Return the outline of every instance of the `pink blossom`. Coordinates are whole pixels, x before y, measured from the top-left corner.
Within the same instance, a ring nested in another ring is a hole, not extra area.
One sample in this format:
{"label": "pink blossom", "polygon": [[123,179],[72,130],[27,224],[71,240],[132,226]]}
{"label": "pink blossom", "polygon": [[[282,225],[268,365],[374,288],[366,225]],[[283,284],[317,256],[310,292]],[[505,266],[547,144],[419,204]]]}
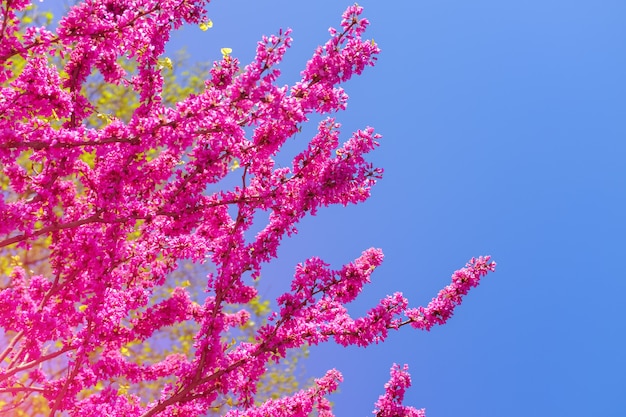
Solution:
{"label": "pink blossom", "polygon": [[468,293],[469,289],[478,285],[481,277],[491,271],[495,271],[496,263],[490,261],[490,256],[485,257],[472,258],[463,269],[456,271],[452,276],[452,283],[441,290],[437,296],[429,303],[427,307],[420,307],[406,310],[405,314],[409,319],[412,327],[424,330],[429,330],[436,324],[443,324],[452,316],[454,308],[462,303],[462,297]]}
{"label": "pink blossom", "polygon": [[406,390],[411,384],[411,378],[407,371],[409,366],[405,365],[401,368],[395,363],[391,369],[391,375],[390,379],[385,385],[385,393],[381,395],[376,403],[376,409],[372,412],[377,417],[394,417],[398,416],[415,417],[425,417],[425,413],[424,409],[418,410],[412,407],[403,406],[402,404]]}
{"label": "pink blossom", "polygon": [[[46,272],[36,273],[15,261],[0,292],[0,322],[6,343],[0,350],[0,397],[12,399],[35,394],[47,401],[51,415],[92,416],[199,416],[220,405],[225,394],[234,399],[226,416],[333,416],[328,397],[343,379],[338,370],[330,370],[312,386],[285,397],[256,404],[256,388],[269,363],[283,361],[289,350],[328,342],[365,347],[385,341],[389,332],[407,326],[426,330],[449,319],[465,294],[496,266],[488,257],[472,259],[427,307],[409,308],[409,302],[400,291],[384,297],[361,317],[351,317],[345,304],[355,301],[384,259],[381,249],[369,248],[353,261],[335,269],[318,257],[297,264],[291,285],[277,300],[278,307],[250,341],[229,344],[224,335],[250,322],[249,302],[258,295],[254,284],[266,264],[276,259],[283,238],[298,232],[298,222],[326,206],[355,204],[365,201],[384,172],[366,159],[382,139],[371,126],[354,132],[344,141],[335,113],[346,108],[348,97],[341,84],[375,64],[380,49],[373,41],[362,38],[369,23],[356,3],[344,12],[338,29],[329,29],[330,39],[314,51],[294,85],[277,85],[278,67],[292,43],[290,29],[260,38],[254,59],[245,66],[230,54],[212,65],[204,90],[167,108],[162,101],[163,79],[158,63],[173,28],[206,21],[206,0],[95,0],[78,3],[60,20],[55,33],[20,22],[19,13],[31,3],[27,0],[12,0],[0,9],[0,159],[8,189],[0,194],[0,247],[9,257],[45,242]],[[122,86],[139,97],[139,104],[128,121],[114,115],[100,128],[89,126],[88,119],[97,109],[83,87],[94,71],[107,83]],[[128,343],[147,343],[166,327],[193,321],[198,327],[189,356],[172,353],[153,363],[135,363],[124,354]],[[214,270],[206,278],[205,294],[196,300],[182,285],[159,299],[153,296],[184,260],[210,263]],[[423,411],[401,405],[410,380],[407,370],[394,365],[384,393],[376,404],[376,416],[424,416]],[[274,158],[314,112],[324,116],[313,136],[288,165],[279,167]],[[131,388],[142,382],[169,380],[153,401],[144,400]],[[138,73],[127,75],[118,60],[135,59]],[[228,175],[238,175],[236,186],[222,187]],[[19,73],[11,60],[20,58],[27,62]]]}

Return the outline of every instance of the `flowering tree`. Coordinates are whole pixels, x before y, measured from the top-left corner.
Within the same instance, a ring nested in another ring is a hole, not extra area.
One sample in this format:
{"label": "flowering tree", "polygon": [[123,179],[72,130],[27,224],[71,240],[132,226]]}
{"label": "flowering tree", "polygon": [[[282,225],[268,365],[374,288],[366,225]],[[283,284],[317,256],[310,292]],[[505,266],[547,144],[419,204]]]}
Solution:
{"label": "flowering tree", "polygon": [[[339,85],[374,63],[379,50],[375,43],[361,38],[368,24],[357,4],[346,9],[339,30],[331,29],[329,42],[316,50],[302,72],[302,80],[289,87],[277,86],[278,65],[292,41],[287,30],[259,41],[255,59],[242,69],[227,49],[211,69],[203,91],[170,105],[163,100],[163,53],[170,31],[187,22],[208,28],[204,0],[88,0],[76,6],[61,20],[56,33],[21,22],[17,13],[29,5],[29,0],[3,0],[0,18],[0,159],[6,179],[0,201],[0,250],[29,250],[35,241],[46,240],[49,271],[34,274],[15,261],[0,292],[0,323],[7,341],[0,355],[0,393],[4,410],[18,409],[20,400],[31,395],[46,403],[50,416],[198,416],[219,409],[227,416],[332,416],[327,394],[335,390],[342,377],[335,369],[296,394],[257,402],[257,385],[271,362],[280,362],[290,350],[326,342],[364,346],[384,341],[389,330],[409,325],[424,331],[447,320],[468,290],[496,265],[487,258],[472,259],[426,307],[410,308],[401,292],[385,297],[363,317],[350,318],[344,305],[355,299],[383,258],[381,250],[368,248],[359,258],[334,271],[318,257],[297,265],[290,289],[277,299],[278,308],[249,340],[232,342],[224,338],[231,330],[248,327],[257,292],[254,284],[265,264],[275,258],[281,238],[296,232],[297,222],[326,205],[364,202],[383,171],[364,160],[380,139],[371,127],[355,132],[344,144],[339,143],[339,124],[330,117],[319,123],[318,132],[287,167],[277,167],[273,159],[287,138],[293,136],[312,113],[327,114],[344,109],[348,98]],[[129,347],[148,342],[166,327],[188,322],[197,325],[192,357],[175,352],[152,361],[134,362]],[[96,98],[84,90],[95,72],[107,83],[133,91],[139,99],[130,117],[113,114],[102,115],[103,124],[95,128],[87,121],[97,113]],[[182,284],[156,302],[153,296],[183,259],[212,265],[214,271],[205,278],[206,295],[194,299]],[[390,381],[374,407],[376,416],[421,416],[424,412],[401,404],[410,380],[406,367],[392,366]],[[149,380],[161,383],[158,399],[143,399],[133,388]],[[270,217],[254,237],[249,231],[265,211]],[[137,70],[129,73],[120,62],[135,61]],[[239,185],[227,186],[223,180],[236,174]],[[220,192],[207,192],[212,184],[220,184]],[[18,59],[25,61],[23,67],[12,65]],[[63,363],[61,371],[48,364]]]}
{"label": "flowering tree", "polygon": [[[161,329],[146,341],[126,345],[124,351],[127,359],[139,364],[163,360],[168,355],[175,353],[186,355],[190,360],[193,356],[193,336],[198,332],[198,323],[188,320]],[[99,74],[93,74],[83,88],[83,92],[94,108],[94,113],[84,122],[91,127],[100,127],[108,122],[112,116],[127,122],[132,116],[134,109],[139,105],[136,93],[121,84],[105,83]],[[161,97],[165,106],[172,106],[185,99],[193,92],[201,91],[209,74],[210,65],[200,63],[190,66],[186,64],[187,54],[179,50],[174,60],[166,58],[161,59],[163,82]],[[302,369],[302,358],[308,354],[304,346],[302,350],[290,350],[287,356],[277,363],[269,363],[266,370],[257,383],[256,402],[293,393],[302,385],[298,378]],[[48,250],[49,242],[44,235],[29,242],[29,248],[17,248],[9,246],[0,249],[0,289],[9,284],[8,278],[14,266],[23,267],[27,276],[49,274]],[[168,275],[163,285],[151,293],[150,303],[155,303],[167,296],[178,286],[183,286],[193,300],[203,291],[206,272],[206,266],[183,261],[176,270]],[[251,319],[244,325],[226,332],[221,338],[230,341],[253,341],[258,328],[266,323],[269,301],[255,297],[244,307],[251,313]],[[11,400],[11,406],[16,417],[49,416],[50,408],[45,399],[24,390]],[[121,383],[121,387],[128,390],[148,402],[159,398],[164,381],[142,381],[134,384]],[[37,26],[50,25],[54,19],[52,14],[31,5],[18,15],[23,27],[30,23]],[[0,171],[0,183],[8,199],[20,199],[26,196],[14,195],[9,187],[9,178]],[[46,366],[59,372],[67,368],[64,358],[58,357],[46,362]],[[12,59],[13,74],[19,74],[27,61],[21,57],[17,56]],[[119,63],[127,73],[136,72],[136,60],[124,60]],[[213,407],[210,415],[220,415],[225,407]],[[0,346],[10,338],[10,333],[0,336]],[[28,164],[28,155],[22,154],[20,165]],[[233,399],[225,395],[224,404],[232,403]],[[24,36],[20,31],[15,36]],[[88,389],[82,395],[89,395]]]}

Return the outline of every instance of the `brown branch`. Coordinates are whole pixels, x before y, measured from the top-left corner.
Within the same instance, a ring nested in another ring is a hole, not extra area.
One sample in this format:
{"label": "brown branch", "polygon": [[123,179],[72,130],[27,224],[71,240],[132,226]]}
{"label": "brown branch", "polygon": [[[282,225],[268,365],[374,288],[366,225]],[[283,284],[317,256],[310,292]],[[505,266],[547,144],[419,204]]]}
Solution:
{"label": "brown branch", "polygon": [[4,360],[13,350],[18,341],[24,336],[24,331],[20,330],[11,340],[7,347],[5,349],[0,356],[0,362],[3,362]]}
{"label": "brown branch", "polygon": [[44,234],[60,230],[74,228],[86,224],[96,222],[104,222],[98,217],[97,213],[87,218],[68,223],[51,226],[47,226],[33,232],[29,234],[25,234],[19,235],[0,241],[0,248],[16,243],[21,242],[29,238],[35,237]]}
{"label": "brown branch", "polygon": [[0,149],[7,149],[28,148],[38,150],[50,148],[55,149],[68,149],[87,146],[95,146],[116,143],[123,143],[138,144],[139,142],[138,138],[120,138],[115,137],[111,138],[107,138],[100,140],[94,140],[90,141],[65,143],[59,142],[53,144],[42,141],[26,141],[14,142],[16,141],[0,144]]}
{"label": "brown branch", "polygon": [[22,392],[37,392],[42,393],[46,391],[44,389],[40,387],[35,387],[23,386],[21,387],[0,388],[0,393],[10,393],[14,394]]}
{"label": "brown branch", "polygon": [[75,348],[76,347],[71,346],[67,346],[60,350],[47,355],[42,356],[37,359],[14,368],[4,373],[0,379],[5,379],[17,373],[28,369],[38,365],[49,360],[59,356]]}

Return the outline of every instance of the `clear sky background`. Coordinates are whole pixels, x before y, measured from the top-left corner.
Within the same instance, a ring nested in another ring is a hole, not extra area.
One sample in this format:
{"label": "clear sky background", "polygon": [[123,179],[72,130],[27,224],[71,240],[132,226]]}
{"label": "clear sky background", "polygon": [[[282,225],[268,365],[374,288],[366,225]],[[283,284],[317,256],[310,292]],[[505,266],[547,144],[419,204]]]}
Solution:
{"label": "clear sky background", "polygon": [[[287,289],[295,264],[316,255],[338,268],[371,246],[383,248],[387,257],[358,301],[350,305],[350,312],[361,314],[387,294],[401,290],[415,306],[426,304],[472,256],[492,255],[499,268],[470,293],[448,324],[426,333],[407,328],[392,334],[386,343],[368,348],[314,347],[305,365],[309,376],[322,376],[327,368],[338,368],[346,379],[333,399],[337,416],[369,416],[394,363],[409,364],[413,382],[404,403],[426,409],[428,417],[626,416],[625,302],[626,153],[626,2],[597,0],[459,1],[361,1],[372,24],[368,33],[382,49],[377,66],[345,85],[350,98],[348,111],[338,114],[345,140],[353,130],[370,125],[383,135],[382,145],[369,159],[386,172],[367,203],[358,206],[328,208],[301,224],[299,235],[283,243],[279,260],[264,270],[261,288],[271,298]],[[185,46],[195,62],[219,59],[221,47],[230,47],[243,64],[251,60],[259,37],[291,26],[295,43],[282,66],[282,83],[293,83],[316,46],[327,41],[327,27],[337,26],[349,0],[287,1],[215,0],[209,8],[214,27],[206,32],[190,27],[173,36],[170,52]],[[317,121],[287,145],[299,150],[313,133]]]}

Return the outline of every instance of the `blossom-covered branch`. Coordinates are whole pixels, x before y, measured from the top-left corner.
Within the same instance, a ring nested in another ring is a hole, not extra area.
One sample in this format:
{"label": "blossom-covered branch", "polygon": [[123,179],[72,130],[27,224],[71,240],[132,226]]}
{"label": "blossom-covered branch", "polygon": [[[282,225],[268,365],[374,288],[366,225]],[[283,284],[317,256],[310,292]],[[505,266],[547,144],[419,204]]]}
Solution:
{"label": "blossom-covered branch", "polygon": [[[366,346],[384,341],[390,331],[407,325],[424,330],[445,322],[470,288],[496,266],[488,257],[472,259],[427,307],[412,308],[400,292],[383,298],[362,317],[352,318],[345,307],[358,296],[384,258],[381,249],[369,249],[337,271],[317,257],[297,265],[290,289],[277,299],[278,308],[250,341],[232,343],[224,337],[230,330],[248,327],[251,315],[248,307],[258,295],[255,283],[265,265],[277,258],[281,239],[296,232],[299,221],[327,206],[355,204],[365,201],[384,171],[365,159],[379,144],[380,136],[369,126],[355,132],[343,143],[335,113],[346,108],[348,97],[341,85],[375,63],[380,50],[374,41],[362,38],[369,23],[357,4],[349,7],[325,44],[316,49],[293,86],[277,86],[278,66],[292,42],[290,29],[260,39],[254,59],[245,66],[227,52],[212,67],[202,89],[170,106],[163,101],[162,56],[171,31],[185,24],[207,25],[205,0],[90,0],[76,5],[60,20],[55,34],[44,27],[29,26],[18,17],[30,2],[26,0],[4,1],[0,19],[0,155],[3,191],[0,195],[0,248],[4,257],[41,243],[47,250],[50,271],[38,274],[17,262],[7,271],[0,294],[0,322],[6,342],[0,367],[0,393],[14,398],[3,411],[17,409],[24,397],[38,395],[48,416],[199,416],[227,406],[226,416],[283,416],[333,415],[327,398],[343,377],[336,369],[291,396],[256,403],[257,384],[271,362],[281,362],[289,350],[331,341],[341,345]],[[146,343],[166,327],[190,322],[198,328],[188,355],[174,352],[157,361],[137,362],[128,354],[131,345]],[[95,72],[106,82],[137,94],[138,102],[131,115],[107,114],[101,127],[86,123],[98,110],[84,87]],[[182,284],[157,301],[153,296],[183,259],[211,265],[203,297],[192,297]],[[424,415],[401,404],[409,379],[407,371],[394,366],[385,394],[376,404],[377,416]],[[325,115],[314,135],[286,167],[274,161],[286,140],[295,135],[314,113]],[[162,382],[157,399],[144,399],[132,387],[150,381]],[[225,185],[230,174],[238,175],[237,185]],[[129,60],[137,65],[129,73],[121,63]]]}

